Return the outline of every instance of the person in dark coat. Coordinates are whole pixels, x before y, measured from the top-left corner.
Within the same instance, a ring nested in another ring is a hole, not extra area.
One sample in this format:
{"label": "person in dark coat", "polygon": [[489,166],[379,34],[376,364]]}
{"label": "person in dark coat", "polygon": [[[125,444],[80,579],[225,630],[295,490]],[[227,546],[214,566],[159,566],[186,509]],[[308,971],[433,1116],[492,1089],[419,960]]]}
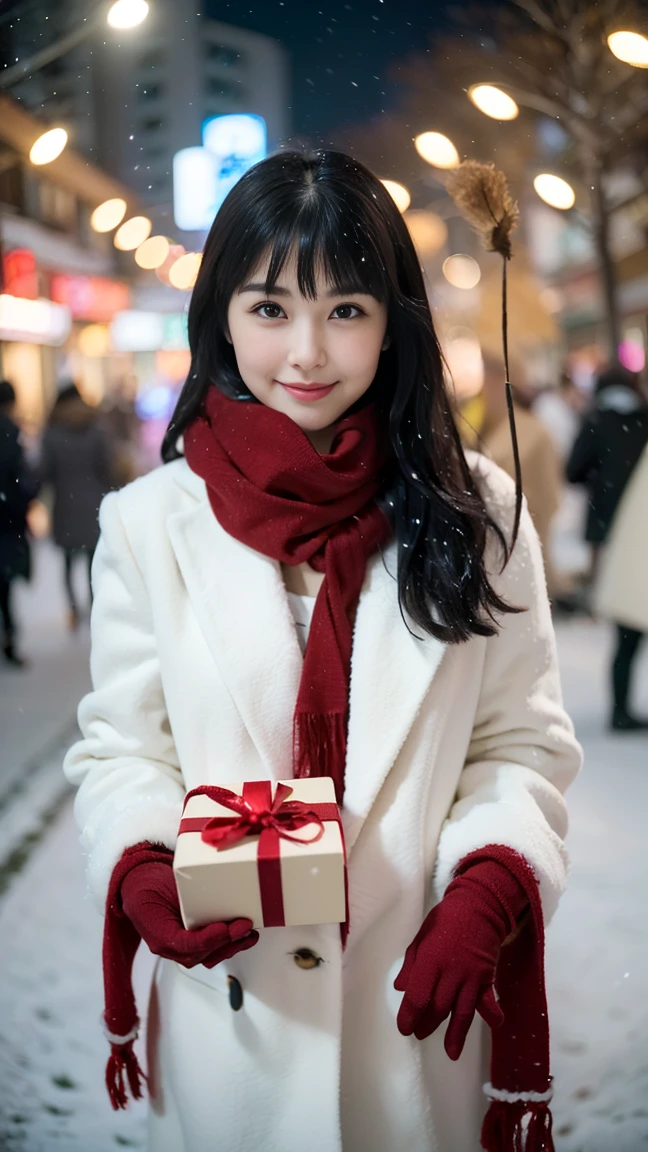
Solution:
{"label": "person in dark coat", "polygon": [[[598,551],[606,541],[622,495],[648,441],[648,405],[640,392],[636,375],[617,365],[599,375],[593,407],[586,413],[566,464],[566,478],[571,483],[585,485],[589,495],[585,538],[594,548],[594,570],[597,566]],[[611,677],[614,703],[611,725],[614,730],[634,730],[648,727],[648,721],[633,716],[628,709],[632,669],[643,635],[640,631],[617,624],[617,646],[613,660]]]}
{"label": "person in dark coat", "polygon": [[98,510],[103,497],[115,486],[110,440],[97,412],[83,401],[75,384],[69,383],[60,392],[43,435],[40,474],[41,482],[51,486],[54,500],[52,533],[55,543],[63,550],[65,587],[69,605],[69,625],[73,629],[78,626],[80,614],[72,579],[73,565],[78,557],[85,559],[89,581],[92,559],[99,536]]}
{"label": "person in dark coat", "polygon": [[16,649],[16,627],[11,604],[12,584],[18,578],[30,579],[30,554],[27,530],[27,509],[37,490],[37,482],[27,469],[20,441],[20,432],[12,417],[15,401],[15,391],[10,382],[3,379],[0,383],[0,610],[3,632],[3,652],[6,662],[18,668],[25,663],[18,655]]}

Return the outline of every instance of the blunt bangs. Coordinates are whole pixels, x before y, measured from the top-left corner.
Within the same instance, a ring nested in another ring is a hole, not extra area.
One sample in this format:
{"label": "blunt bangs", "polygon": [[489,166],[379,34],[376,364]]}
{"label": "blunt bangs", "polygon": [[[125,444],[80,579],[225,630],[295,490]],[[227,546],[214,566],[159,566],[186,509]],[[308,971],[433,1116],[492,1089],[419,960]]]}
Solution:
{"label": "blunt bangs", "polygon": [[[351,223],[356,215],[349,204],[342,212],[339,204],[327,203],[326,191],[317,189],[296,214],[293,205],[288,205],[274,228],[265,283],[266,292],[271,293],[287,263],[296,256],[298,289],[305,298],[315,299],[317,278],[320,274],[330,288],[341,294],[365,293],[385,303],[389,298],[389,289],[386,273],[378,252],[369,239],[367,225]],[[260,255],[257,264],[267,258],[267,247]]]}
{"label": "blunt bangs", "polygon": [[[330,288],[340,293],[366,293],[385,303],[391,297],[389,279],[378,241],[385,228],[376,201],[360,195],[356,189],[330,186],[328,182],[308,181],[300,180],[287,178],[284,169],[277,163],[273,181],[266,184],[263,198],[255,198],[254,208],[245,219],[229,211],[230,205],[225,201],[213,228],[222,237],[218,296],[229,298],[262,267],[266,265],[265,290],[270,294],[275,287],[285,266],[296,256],[298,287],[304,298],[315,299],[317,275],[322,274]],[[239,183],[253,182],[255,172],[253,168]],[[229,256],[236,253],[235,263]]]}

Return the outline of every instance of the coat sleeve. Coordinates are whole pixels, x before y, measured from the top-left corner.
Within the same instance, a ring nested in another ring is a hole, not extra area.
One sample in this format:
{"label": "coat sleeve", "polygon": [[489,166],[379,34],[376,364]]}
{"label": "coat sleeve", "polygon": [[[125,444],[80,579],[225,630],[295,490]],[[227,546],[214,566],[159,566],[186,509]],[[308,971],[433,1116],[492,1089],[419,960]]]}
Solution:
{"label": "coat sleeve", "polygon": [[[581,750],[574,736],[572,723],[563,709],[554,636],[539,542],[525,503],[517,542],[504,572],[490,576],[494,586],[509,604],[527,608],[523,613],[503,615],[498,634],[488,639],[480,695],[467,756],[454,802],[440,834],[434,880],[435,898],[440,900],[461,859],[469,852],[492,844],[506,845],[519,852],[533,868],[539,883],[546,920],[552,916],[566,883],[567,857],[563,841],[567,830],[567,814],[562,794],[581,768]],[[497,517],[509,540],[511,514]]]}
{"label": "coat sleeve", "polygon": [[79,788],[75,803],[75,816],[80,827],[82,844],[87,857],[87,876],[91,894],[102,911],[112,870],[125,848],[145,839],[174,848],[185,789],[167,714],[147,592],[129,544],[119,509],[119,495],[113,492],[104,499],[100,512],[101,536],[95,554],[92,577],[94,596],[91,624],[92,651],[91,658],[92,691],[80,702],[78,717],[82,739],[69,750],[63,768],[68,779]]}
{"label": "coat sleeve", "polygon": [[575,440],[565,466],[566,479],[572,484],[588,484],[594,472],[600,464],[600,447],[598,443],[598,429],[595,420],[590,416],[586,416],[583,422]]}

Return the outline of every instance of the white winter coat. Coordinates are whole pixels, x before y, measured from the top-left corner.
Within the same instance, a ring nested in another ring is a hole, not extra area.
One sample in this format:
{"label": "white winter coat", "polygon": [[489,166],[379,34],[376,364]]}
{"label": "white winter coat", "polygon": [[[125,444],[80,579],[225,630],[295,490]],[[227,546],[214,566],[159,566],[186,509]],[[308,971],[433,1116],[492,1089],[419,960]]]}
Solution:
{"label": "white winter coat", "polygon": [[[445,1054],[439,1032],[423,1043],[399,1035],[395,1021],[401,996],[391,987],[406,948],[464,854],[489,843],[507,844],[523,854],[536,871],[547,918],[552,915],[566,880],[564,791],[579,770],[580,752],[561,702],[554,640],[537,537],[525,508],[513,560],[493,582],[508,600],[529,610],[504,617],[499,635],[453,646],[411,635],[398,613],[394,548],[369,562],[354,629],[344,819],[350,866],[351,934],[343,956],[337,926],[265,929],[256,947],[209,971],[159,962],[149,1013],[150,1135],[153,1152],[432,1152],[478,1152],[488,1040],[477,1018],[460,1061],[453,1065]],[[76,801],[91,890],[102,905],[112,868],[126,846],[146,839],[174,847],[184,791],[200,784],[290,775],[292,719],[303,662],[278,563],[237,542],[217,523],[201,480],[180,460],[136,481],[104,501],[94,572],[91,661],[94,690],[80,703],[81,739],[66,756],[66,775],[80,786]],[[513,484],[497,467],[476,456],[473,461],[492,512],[510,533]],[[232,1012],[227,995],[227,973],[237,976],[244,990],[243,1010]],[[309,970],[295,966],[293,952],[310,947],[324,962]]]}

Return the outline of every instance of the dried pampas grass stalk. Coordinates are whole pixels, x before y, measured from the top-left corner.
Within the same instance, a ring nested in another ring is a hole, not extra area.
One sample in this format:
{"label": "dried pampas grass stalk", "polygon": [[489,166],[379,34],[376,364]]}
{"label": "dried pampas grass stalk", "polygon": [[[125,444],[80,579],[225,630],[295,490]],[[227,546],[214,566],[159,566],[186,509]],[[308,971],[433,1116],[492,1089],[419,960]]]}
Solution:
{"label": "dried pampas grass stalk", "polygon": [[490,163],[466,160],[448,174],[445,185],[460,212],[479,234],[486,249],[501,254],[503,261],[502,290],[502,336],[507,404],[515,468],[516,500],[512,542],[512,548],[517,538],[522,504],[522,479],[509,369],[507,306],[507,262],[512,257],[511,234],[519,220],[519,208],[517,202],[512,199],[505,174]]}
{"label": "dried pampas grass stalk", "polygon": [[519,215],[518,204],[511,198],[505,174],[490,164],[467,159],[447,175],[446,186],[460,211],[480,235],[487,250],[497,252],[507,260],[511,258],[511,233],[518,223]]}

